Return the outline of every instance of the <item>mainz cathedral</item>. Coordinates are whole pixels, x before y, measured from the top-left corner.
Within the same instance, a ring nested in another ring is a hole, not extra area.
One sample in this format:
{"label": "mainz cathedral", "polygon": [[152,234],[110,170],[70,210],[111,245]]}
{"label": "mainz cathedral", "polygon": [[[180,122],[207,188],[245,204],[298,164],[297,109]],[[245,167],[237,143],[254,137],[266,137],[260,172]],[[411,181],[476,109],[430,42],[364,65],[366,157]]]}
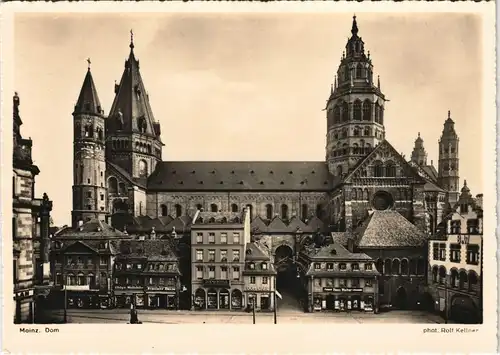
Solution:
{"label": "mainz cathedral", "polygon": [[74,172],[72,220],[74,227],[78,222],[96,218],[108,222],[117,214],[127,215],[132,220],[148,218],[158,220],[167,228],[170,223],[189,223],[198,209],[214,219],[223,215],[225,221],[238,222],[245,208],[249,209],[254,233],[265,233],[287,243],[284,236],[297,231],[320,230],[333,236],[353,232],[373,215],[387,210],[389,217],[411,222],[424,235],[432,234],[443,217],[459,198],[459,140],[450,113],[443,112],[444,126],[439,143],[439,156],[437,170],[429,160],[419,133],[409,162],[394,148],[385,133],[384,121],[386,100],[379,76],[375,74],[372,59],[361,37],[354,16],[350,37],[342,54],[326,105],[326,152],[324,161],[195,161],[171,162],[162,158],[161,125],[155,118],[141,74],[132,39],[120,82],[114,86],[115,98],[107,116],[104,112],[89,67],[74,109]]}

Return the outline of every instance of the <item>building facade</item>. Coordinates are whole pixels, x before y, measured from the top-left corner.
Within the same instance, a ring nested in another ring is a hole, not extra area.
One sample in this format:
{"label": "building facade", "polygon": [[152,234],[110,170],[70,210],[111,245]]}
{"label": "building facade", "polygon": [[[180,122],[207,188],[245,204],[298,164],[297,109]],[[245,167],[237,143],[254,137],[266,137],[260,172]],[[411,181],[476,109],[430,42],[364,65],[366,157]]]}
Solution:
{"label": "building facade", "polygon": [[462,323],[482,323],[482,297],[483,227],[483,213],[482,208],[472,196],[465,182],[453,211],[444,220],[438,233],[429,240],[429,265],[427,306],[443,314],[445,318]]}
{"label": "building facade", "polygon": [[35,198],[35,178],[40,172],[37,166],[33,164],[32,155],[32,140],[23,138],[20,131],[20,127],[23,123],[19,113],[20,99],[17,93],[13,96],[13,173],[12,188],[13,206],[12,227],[13,249],[13,279],[14,293],[13,298],[15,311],[14,316],[14,323],[36,322],[36,306],[35,297],[39,296],[42,298],[46,296],[43,290],[43,286],[49,286],[49,235],[50,213],[52,209],[52,203],[44,192],[42,199]]}
{"label": "building facade", "polygon": [[318,240],[308,240],[301,251],[297,261],[300,266],[299,274],[307,294],[307,308],[308,312],[319,311],[361,311],[378,312],[378,281],[379,273],[376,269],[374,260],[369,256],[363,253],[356,253],[335,242],[326,243]]}
{"label": "building facade", "polygon": [[52,265],[51,265],[55,291],[53,295],[53,302],[68,308],[108,308],[113,306],[113,266],[119,250],[120,241],[127,238],[125,234],[111,227],[98,219],[92,219],[84,224],[82,220],[77,228],[68,228],[60,231],[53,238],[51,257]]}
{"label": "building facade", "polygon": [[[195,162],[163,161],[160,123],[155,120],[134,48],[133,36],[121,79],[115,86],[115,97],[109,113],[105,118],[89,68],[87,72],[73,113],[75,128],[73,223],[80,219],[103,218],[107,215],[129,215],[130,219],[146,217],[159,222],[167,234],[179,226],[193,239],[191,228],[200,228],[191,222],[197,211],[225,215],[228,223],[241,223],[241,212],[246,209],[250,215],[251,226],[271,251],[271,262],[277,264],[275,259],[291,261],[277,267],[277,280],[294,268],[291,256],[297,257],[303,239],[320,229],[324,233],[344,233],[339,243],[345,243],[370,217],[373,211],[393,211],[413,225],[424,235],[432,234],[453,205],[457,195],[459,154],[458,137],[449,111],[440,141],[438,169],[428,162],[422,137],[417,138],[410,162],[391,145],[385,131],[385,97],[379,76],[375,74],[373,59],[360,35],[357,20],[354,16],[350,37],[343,53],[326,103],[326,156],[324,161],[295,162],[291,161],[272,162],[262,161],[237,162],[211,161]],[[400,246],[403,235],[393,245],[384,241],[369,247],[355,246],[376,260],[402,260],[418,260],[423,259],[424,271],[407,274],[412,294],[419,291],[421,278],[425,280],[427,252],[426,246]],[[384,302],[393,302],[398,275],[391,275],[391,291],[384,290]],[[182,272],[184,279],[189,273],[194,281],[197,270],[191,265],[188,272]],[[198,280],[188,285],[200,287]],[[363,238],[351,238],[356,243]]]}
{"label": "building facade", "polygon": [[120,245],[120,252],[115,259],[113,288],[114,292],[115,306],[119,308],[129,308],[131,303],[138,308],[161,309],[179,309],[179,297],[181,289],[179,263],[175,242],[171,239],[156,239],[155,232],[147,238],[142,236],[133,240],[121,240]]}
{"label": "building facade", "polygon": [[272,263],[270,251],[266,246],[256,241],[246,244],[245,257],[245,266],[243,271],[244,287],[244,297],[248,308],[253,307],[258,311],[274,311],[276,298],[275,292],[276,288],[276,272]]}
{"label": "building facade", "polygon": [[206,218],[198,212],[195,216],[194,222],[191,226],[191,250],[192,272],[191,289],[193,301],[192,305],[193,309],[224,310],[231,310],[242,309],[244,305],[243,288],[244,284],[243,273],[245,266],[246,245],[250,242],[250,210],[244,210],[239,222],[229,222],[223,214]]}

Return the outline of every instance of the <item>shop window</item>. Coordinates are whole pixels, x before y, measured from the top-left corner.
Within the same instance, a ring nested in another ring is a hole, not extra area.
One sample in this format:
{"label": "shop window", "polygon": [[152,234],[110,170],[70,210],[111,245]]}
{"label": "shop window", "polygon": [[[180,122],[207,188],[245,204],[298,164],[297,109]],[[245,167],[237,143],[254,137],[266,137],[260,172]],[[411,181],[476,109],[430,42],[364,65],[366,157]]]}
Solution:
{"label": "shop window", "polygon": [[223,244],[227,244],[227,233],[221,233],[220,236],[220,243]]}
{"label": "shop window", "polygon": [[450,244],[450,262],[459,263],[461,259],[461,245],[459,244]]}
{"label": "shop window", "polygon": [[208,278],[210,279],[214,279],[215,277],[215,267],[213,266],[209,266],[208,269]]}
{"label": "shop window", "polygon": [[215,242],[215,233],[209,233],[208,237],[208,241],[210,244],[214,244]]}
{"label": "shop window", "polygon": [[355,278],[351,279],[351,286],[352,288],[356,288],[359,287],[359,279]]}
{"label": "shop window", "polygon": [[346,287],[346,280],[344,279],[339,279],[339,286],[342,287]]}
{"label": "shop window", "polygon": [[250,279],[250,284],[255,284],[256,283],[256,279],[255,276],[251,276]]}
{"label": "shop window", "polygon": [[471,245],[467,245],[467,261],[466,259],[467,264],[472,265],[478,265],[479,263],[479,247],[478,245],[470,244]]}

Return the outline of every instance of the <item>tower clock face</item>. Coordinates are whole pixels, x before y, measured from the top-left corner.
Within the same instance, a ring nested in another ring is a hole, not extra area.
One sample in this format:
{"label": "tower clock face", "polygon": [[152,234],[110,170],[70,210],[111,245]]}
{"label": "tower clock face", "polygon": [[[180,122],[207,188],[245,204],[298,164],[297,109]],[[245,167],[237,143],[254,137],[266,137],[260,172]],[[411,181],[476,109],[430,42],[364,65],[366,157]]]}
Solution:
{"label": "tower clock face", "polygon": [[392,207],[394,202],[394,200],[391,194],[385,191],[380,191],[375,193],[372,201],[373,207],[377,210],[386,210]]}

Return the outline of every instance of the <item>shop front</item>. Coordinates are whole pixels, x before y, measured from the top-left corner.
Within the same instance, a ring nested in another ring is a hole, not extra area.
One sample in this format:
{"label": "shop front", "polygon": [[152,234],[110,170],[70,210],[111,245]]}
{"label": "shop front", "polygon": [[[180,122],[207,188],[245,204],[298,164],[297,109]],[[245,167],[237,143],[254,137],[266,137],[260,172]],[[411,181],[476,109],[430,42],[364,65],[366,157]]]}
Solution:
{"label": "shop front", "polygon": [[256,310],[269,311],[273,310],[273,293],[267,288],[250,287],[248,286],[244,288],[247,301],[246,303],[250,310],[254,306]]}
{"label": "shop front", "polygon": [[237,289],[231,289],[229,280],[217,280],[212,279],[204,281],[203,285],[205,287],[199,287],[195,289],[193,296],[193,306],[195,310],[235,310],[243,308],[243,296],[241,290]]}
{"label": "shop front", "polygon": [[[87,309],[97,309],[101,308],[101,299],[100,295],[96,292],[83,292],[67,291],[66,298],[68,308]],[[110,296],[106,295],[104,296],[107,298]]]}
{"label": "shop front", "polygon": [[144,291],[143,287],[123,286],[115,286],[114,297],[114,303],[117,308],[130,308],[130,305],[133,304],[139,308],[144,308]]}
{"label": "shop front", "polygon": [[147,303],[147,307],[151,309],[177,309],[178,302],[176,288],[174,287],[155,287],[147,286],[146,289]]}
{"label": "shop front", "polygon": [[374,293],[365,293],[362,288],[345,288],[323,287],[322,292],[316,292],[313,296],[313,304],[312,309],[315,311],[335,311],[339,312],[360,311],[371,312],[374,308]]}

